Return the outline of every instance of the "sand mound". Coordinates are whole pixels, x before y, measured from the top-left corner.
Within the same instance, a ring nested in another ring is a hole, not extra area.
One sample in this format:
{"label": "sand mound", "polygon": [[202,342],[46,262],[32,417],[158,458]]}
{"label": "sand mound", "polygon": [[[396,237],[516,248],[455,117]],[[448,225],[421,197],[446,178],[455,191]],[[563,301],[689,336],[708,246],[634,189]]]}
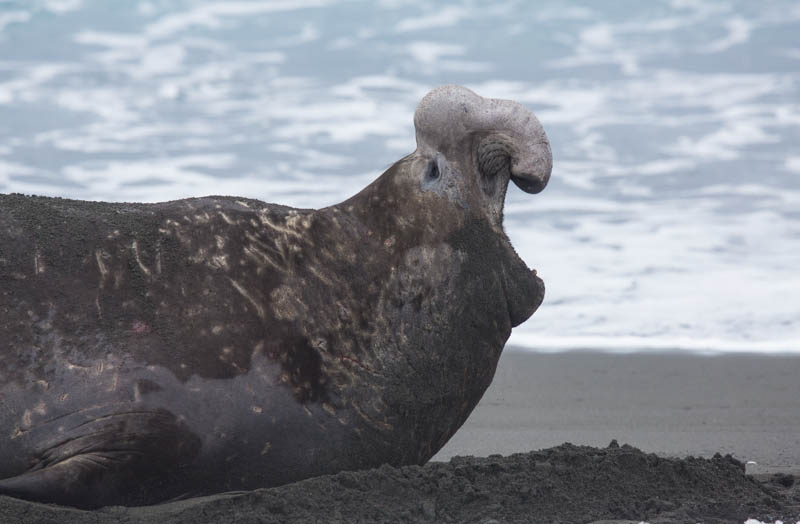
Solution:
{"label": "sand mound", "polygon": [[614,443],[603,449],[566,444],[547,450],[489,458],[456,457],[448,463],[431,463],[421,467],[394,468],[386,466],[371,471],[347,472],[315,478],[277,488],[212,496],[141,508],[106,508],[91,512],[24,502],[0,496],[0,521],[7,523],[26,522],[83,524],[113,522],[175,524],[179,523],[254,522],[266,523],[291,522],[463,522],[487,523],[520,522],[589,522],[615,519],[646,520],[653,524],[668,522],[743,522],[750,517],[770,522],[778,519],[793,523],[800,519],[800,499],[794,491],[794,479],[783,474],[775,483],[760,482],[744,475],[744,464],[730,457],[668,459]]}

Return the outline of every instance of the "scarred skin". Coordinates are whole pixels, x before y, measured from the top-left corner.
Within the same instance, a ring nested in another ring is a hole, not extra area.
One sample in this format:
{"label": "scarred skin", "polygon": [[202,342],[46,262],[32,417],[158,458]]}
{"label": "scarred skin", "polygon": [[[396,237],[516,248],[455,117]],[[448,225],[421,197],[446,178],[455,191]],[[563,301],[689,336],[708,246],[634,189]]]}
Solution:
{"label": "scarred skin", "polygon": [[155,204],[114,204],[0,194],[0,494],[89,508],[113,504],[144,505],[187,496],[278,485],[321,474],[391,464],[422,464],[435,454],[462,424],[489,385],[510,329],[527,319],[543,301],[544,285],[515,253],[502,229],[502,204],[510,175],[507,161],[491,172],[481,168],[474,152],[482,135],[476,133],[447,147],[419,148],[349,200],[321,210],[301,210],[242,198],[210,197]]}

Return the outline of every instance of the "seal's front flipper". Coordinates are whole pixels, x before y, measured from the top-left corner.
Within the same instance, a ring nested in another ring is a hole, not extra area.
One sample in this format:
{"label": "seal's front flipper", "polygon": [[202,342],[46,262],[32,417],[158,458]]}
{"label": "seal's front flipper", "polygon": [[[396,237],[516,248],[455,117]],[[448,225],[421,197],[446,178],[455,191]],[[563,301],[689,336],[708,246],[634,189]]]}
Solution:
{"label": "seal's front flipper", "polygon": [[0,494],[34,501],[74,506],[86,509],[93,509],[116,501],[119,487],[115,477],[118,472],[118,466],[129,462],[125,458],[103,453],[89,453],[74,456],[63,461],[38,470],[28,472],[18,476],[0,480]]}
{"label": "seal's front flipper", "polygon": [[116,413],[79,424],[69,431],[72,436],[53,439],[37,454],[36,461],[26,473],[0,480],[0,494],[34,501],[66,505],[89,509],[110,505],[144,505],[163,498],[176,483],[176,478],[185,474],[185,467],[200,449],[200,439],[168,412],[160,410]]}

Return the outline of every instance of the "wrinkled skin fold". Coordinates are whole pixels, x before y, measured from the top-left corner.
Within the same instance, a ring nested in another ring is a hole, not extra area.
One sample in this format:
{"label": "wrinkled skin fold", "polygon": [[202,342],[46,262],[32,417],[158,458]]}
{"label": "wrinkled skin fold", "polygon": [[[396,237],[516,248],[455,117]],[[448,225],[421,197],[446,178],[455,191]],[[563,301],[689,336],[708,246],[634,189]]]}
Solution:
{"label": "wrinkled skin fold", "polygon": [[528,192],[539,192],[548,181],[552,161],[545,133],[529,110],[513,102],[485,99],[463,88],[448,85],[425,96],[415,115],[418,147],[354,197],[322,210],[300,210],[243,198],[210,197],[155,204],[117,204],[0,194],[0,494],[89,508],[112,504],[141,505],[195,495],[272,486],[346,469],[424,463],[439,450],[465,420],[489,384],[510,330],[530,317],[544,299],[544,283],[520,260],[502,229],[502,207],[509,180]]}

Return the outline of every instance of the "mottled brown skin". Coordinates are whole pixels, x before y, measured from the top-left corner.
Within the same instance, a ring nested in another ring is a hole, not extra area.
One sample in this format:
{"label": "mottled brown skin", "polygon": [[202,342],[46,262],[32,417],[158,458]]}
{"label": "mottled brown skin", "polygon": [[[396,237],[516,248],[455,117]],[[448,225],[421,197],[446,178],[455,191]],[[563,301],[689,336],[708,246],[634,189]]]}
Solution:
{"label": "mottled brown skin", "polygon": [[[140,505],[193,495],[277,485],[325,473],[390,464],[420,464],[430,459],[463,423],[488,386],[511,328],[527,319],[542,302],[544,286],[515,253],[502,230],[502,205],[510,175],[507,160],[480,169],[475,155],[446,151],[408,155],[352,199],[322,210],[301,210],[239,198],[211,197],[155,204],[111,204],[15,195],[0,195],[0,494],[89,508],[113,504]],[[471,137],[458,147],[469,150],[480,137]]]}

